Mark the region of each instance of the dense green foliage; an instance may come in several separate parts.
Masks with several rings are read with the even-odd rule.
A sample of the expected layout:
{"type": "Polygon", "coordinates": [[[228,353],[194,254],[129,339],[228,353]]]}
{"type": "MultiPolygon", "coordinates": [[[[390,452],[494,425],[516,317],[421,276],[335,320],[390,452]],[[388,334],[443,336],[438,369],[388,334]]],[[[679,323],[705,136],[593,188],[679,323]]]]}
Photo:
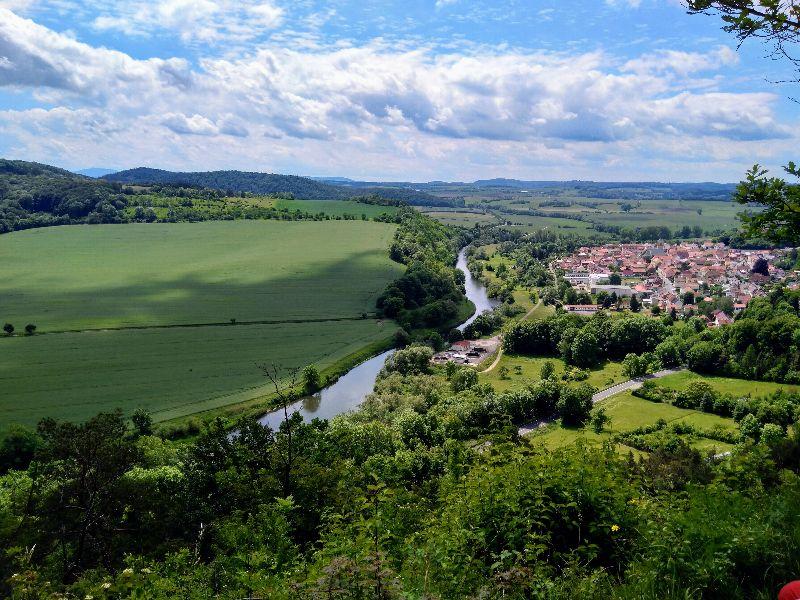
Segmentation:
{"type": "MultiPolygon", "coordinates": [[[[645,354],[646,371],[686,364],[691,369],[699,373],[723,375],[740,378],[792,383],[800,381],[800,292],[778,287],[765,297],[753,299],[746,309],[739,314],[732,325],[709,329],[704,321],[695,317],[676,323],[670,315],[660,320],[643,316],[634,316],[612,319],[601,311],[591,317],[563,313],[544,320],[516,323],[506,333],[503,346],[508,352],[552,356],[560,355],[568,363],[584,367],[594,365],[606,359],[620,359],[631,353],[640,357],[645,354]]],[[[641,366],[631,366],[638,372],[641,366]]]]}
{"type": "Polygon", "coordinates": [[[31,467],[0,477],[0,576],[5,594],[13,598],[55,598],[60,591],[97,598],[402,598],[571,598],[580,595],[608,598],[767,598],[800,567],[800,532],[796,518],[800,493],[800,438],[773,437],[766,429],[758,442],[746,442],[728,461],[715,465],[680,443],[658,443],[664,424],[626,436],[653,453],[639,462],[618,457],[611,449],[546,451],[509,435],[509,423],[566,405],[565,418],[584,403],[583,391],[547,378],[526,392],[497,394],[452,372],[451,379],[389,368],[361,412],[332,421],[303,424],[297,417],[276,432],[244,419],[236,436],[213,424],[191,443],[176,444],[130,430],[118,415],[101,415],[80,426],[43,420],[31,467]],[[464,443],[492,431],[491,444],[464,443]]]}
{"type": "Polygon", "coordinates": [[[384,316],[395,319],[407,330],[428,327],[442,328],[448,324],[452,325],[459,315],[464,301],[464,274],[454,268],[457,252],[461,239],[449,229],[432,219],[410,209],[405,209],[400,214],[400,223],[390,250],[391,259],[408,266],[406,272],[397,280],[389,285],[377,301],[377,307],[384,316]]]}
{"type": "Polygon", "coordinates": [[[120,212],[124,207],[126,202],[120,186],[94,180],[41,164],[0,159],[0,233],[45,226],[78,223],[118,223],[124,220],[120,212]]]}
{"type": "Polygon", "coordinates": [[[635,316],[612,319],[601,311],[591,317],[562,313],[539,321],[524,321],[513,324],[505,333],[503,344],[506,351],[512,353],[561,356],[567,363],[585,367],[594,365],[609,358],[622,358],[632,352],[638,354],[653,351],[666,337],[668,329],[661,321],[643,316],[635,316]]]}

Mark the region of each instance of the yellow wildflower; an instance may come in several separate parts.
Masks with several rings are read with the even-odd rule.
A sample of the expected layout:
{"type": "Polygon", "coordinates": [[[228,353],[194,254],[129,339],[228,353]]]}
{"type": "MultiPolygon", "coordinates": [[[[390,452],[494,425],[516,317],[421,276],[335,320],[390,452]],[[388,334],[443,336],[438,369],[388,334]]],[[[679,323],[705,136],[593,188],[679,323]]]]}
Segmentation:
{"type": "Polygon", "coordinates": [[[621,529],[619,525],[615,524],[611,526],[611,532],[617,532],[621,529]]]}

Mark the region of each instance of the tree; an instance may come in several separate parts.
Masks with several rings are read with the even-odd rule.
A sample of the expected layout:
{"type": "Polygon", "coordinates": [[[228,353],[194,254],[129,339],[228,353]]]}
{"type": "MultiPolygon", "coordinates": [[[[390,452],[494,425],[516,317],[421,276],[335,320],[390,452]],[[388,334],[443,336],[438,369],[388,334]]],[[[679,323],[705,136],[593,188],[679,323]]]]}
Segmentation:
{"type": "Polygon", "coordinates": [[[430,362],[433,357],[433,350],[427,346],[415,345],[404,349],[396,351],[387,361],[385,366],[386,372],[397,372],[403,375],[418,375],[430,372],[430,362]]]}
{"type": "Polygon", "coordinates": [[[509,369],[504,365],[500,367],[499,371],[500,379],[505,380],[509,379],[509,369]]]}
{"type": "Polygon", "coordinates": [[[636,295],[635,294],[631,296],[630,301],[630,310],[633,312],[637,313],[639,312],[641,308],[641,304],[638,299],[636,295]]]}
{"type": "Polygon", "coordinates": [[[769,276],[769,265],[767,260],[760,256],[755,262],[751,270],[751,273],[764,275],[765,276],[769,276]]]}
{"type": "Polygon", "coordinates": [[[599,407],[592,413],[590,422],[593,430],[596,434],[601,434],[604,430],[606,425],[610,424],[611,418],[606,413],[605,409],[603,407],[599,407]]]}
{"type": "Polygon", "coordinates": [[[592,399],[595,389],[589,384],[583,383],[573,387],[566,387],[562,388],[556,407],[564,425],[569,426],[579,426],[586,422],[589,418],[592,406],[592,399]]]}
{"type": "MultiPolygon", "coordinates": [[[[735,35],[741,44],[752,38],[761,39],[772,46],[772,59],[787,59],[796,70],[795,82],[800,74],[800,59],[792,53],[800,39],[800,7],[795,0],[786,1],[774,0],[686,0],[690,13],[719,14],[725,24],[724,30],[735,35]]],[[[767,177],[768,171],[757,164],[747,173],[745,180],[740,183],[734,195],[735,202],[760,209],[754,212],[745,211],[741,216],[744,236],[750,238],[763,238],[778,244],[797,244],[800,239],[800,186],[788,184],[779,178],[767,177]]],[[[786,173],[800,178],[800,169],[791,161],[785,168],[786,173]]]]}
{"type": "Polygon", "coordinates": [[[571,362],[578,366],[585,367],[593,366],[598,362],[600,353],[599,342],[595,333],[589,327],[585,327],[578,331],[571,344],[570,353],[571,362]]]}
{"type": "Polygon", "coordinates": [[[610,284],[613,285],[621,285],[622,281],[622,279],[619,273],[611,273],[609,279],[610,284]]]}
{"type": "Polygon", "coordinates": [[[682,298],[683,304],[688,305],[694,305],[695,301],[695,296],[693,292],[691,291],[686,291],[682,296],[682,298]]]}
{"type": "Polygon", "coordinates": [[[15,330],[14,326],[10,323],[5,323],[3,327],[3,331],[9,336],[13,335],[13,334],[15,330]]]}
{"type": "Polygon", "coordinates": [[[321,377],[318,369],[314,364],[305,366],[301,373],[301,380],[305,394],[312,394],[318,391],[321,387],[321,377]]]}
{"type": "Polygon", "coordinates": [[[773,446],[785,438],[785,432],[781,426],[773,423],[766,423],[762,429],[760,438],[761,442],[768,446],[773,446]]]}
{"type": "Polygon", "coordinates": [[[753,414],[749,414],[744,417],[740,423],[740,435],[742,440],[750,439],[758,442],[761,432],[761,425],[753,414]]]}
{"type": "Polygon", "coordinates": [[[25,327],[25,331],[26,335],[30,336],[34,334],[37,328],[35,324],[27,324],[25,327]]]}
{"type": "Polygon", "coordinates": [[[552,361],[546,361],[542,366],[540,370],[540,378],[543,380],[547,380],[553,378],[555,371],[555,367],[552,361]]]}
{"type": "Polygon", "coordinates": [[[478,383],[478,374],[474,369],[468,368],[462,368],[455,373],[451,379],[451,387],[453,391],[457,393],[475,387],[478,383]]]}
{"type": "Polygon", "coordinates": [[[138,407],[131,416],[131,421],[134,427],[135,434],[138,436],[148,436],[153,434],[153,421],[152,417],[148,411],[138,407]]]}
{"type": "Polygon", "coordinates": [[[724,30],[735,35],[741,44],[751,38],[761,39],[773,45],[774,58],[785,58],[794,64],[796,69],[800,69],[800,61],[792,53],[792,49],[800,39],[800,6],[795,1],[763,0],[687,0],[689,13],[720,14],[724,23],[724,30]]]}
{"type": "Polygon", "coordinates": [[[647,361],[643,356],[639,356],[633,353],[628,353],[623,361],[623,371],[625,375],[631,379],[641,377],[647,374],[649,366],[647,361]]]}

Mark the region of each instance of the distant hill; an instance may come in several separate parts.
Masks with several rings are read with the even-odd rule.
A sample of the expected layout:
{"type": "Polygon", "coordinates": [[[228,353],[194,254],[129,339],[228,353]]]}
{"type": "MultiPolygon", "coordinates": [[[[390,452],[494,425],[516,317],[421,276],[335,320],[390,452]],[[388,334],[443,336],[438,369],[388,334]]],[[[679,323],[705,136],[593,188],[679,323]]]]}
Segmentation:
{"type": "MultiPolygon", "coordinates": [[[[256,194],[291,194],[298,199],[311,200],[343,200],[358,196],[376,195],[384,199],[401,201],[414,205],[440,205],[449,203],[427,193],[398,187],[335,185],[331,183],[298,176],[236,171],[190,172],[173,172],[149,168],[136,168],[104,176],[104,180],[128,184],[150,184],[179,185],[217,189],[235,192],[248,192],[256,194]]],[[[329,181],[343,182],[342,179],[335,178],[329,181]]]]}
{"type": "Polygon", "coordinates": [[[118,172],[118,169],[98,168],[89,168],[80,170],[74,172],[77,174],[82,175],[93,178],[101,178],[108,175],[118,172]]]}

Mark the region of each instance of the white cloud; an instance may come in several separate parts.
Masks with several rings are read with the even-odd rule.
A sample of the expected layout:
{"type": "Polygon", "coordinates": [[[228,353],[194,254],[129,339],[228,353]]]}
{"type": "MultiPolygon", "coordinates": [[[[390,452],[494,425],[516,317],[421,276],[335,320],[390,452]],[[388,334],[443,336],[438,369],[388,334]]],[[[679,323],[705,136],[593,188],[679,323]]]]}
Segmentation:
{"type": "Polygon", "coordinates": [[[253,39],[280,26],[283,20],[284,10],[270,1],[254,0],[113,0],[109,2],[96,2],[95,7],[98,12],[92,23],[96,29],[104,31],[113,30],[132,36],[147,37],[157,31],[172,31],[177,33],[184,42],[218,43],[225,41],[245,41],[253,39]]]}
{"type": "MultiPolygon", "coordinates": [[[[125,54],[81,43],[0,9],[0,87],[30,91],[53,109],[0,112],[0,153],[21,152],[28,158],[63,163],[63,159],[134,166],[140,163],[175,168],[240,167],[273,171],[340,173],[361,176],[459,175],[463,169],[474,175],[507,174],[531,177],[545,169],[550,176],[580,177],[583,169],[605,163],[619,170],[630,164],[640,172],[647,162],[658,168],[684,160],[683,147],[716,165],[723,161],[750,162],[760,154],[796,144],[789,130],[778,124],[772,106],[776,98],[769,94],[721,92],[696,75],[732,64],[736,57],[723,47],[704,53],[663,51],[623,63],[601,52],[566,54],[483,49],[467,54],[437,54],[423,47],[404,51],[378,42],[356,47],[303,50],[266,46],[254,53],[234,59],[205,59],[195,67],[180,59],[137,60],[125,54]]],[[[164,6],[164,18],[187,19],[186,9],[201,21],[214,9],[176,1],[164,6]]]]}

